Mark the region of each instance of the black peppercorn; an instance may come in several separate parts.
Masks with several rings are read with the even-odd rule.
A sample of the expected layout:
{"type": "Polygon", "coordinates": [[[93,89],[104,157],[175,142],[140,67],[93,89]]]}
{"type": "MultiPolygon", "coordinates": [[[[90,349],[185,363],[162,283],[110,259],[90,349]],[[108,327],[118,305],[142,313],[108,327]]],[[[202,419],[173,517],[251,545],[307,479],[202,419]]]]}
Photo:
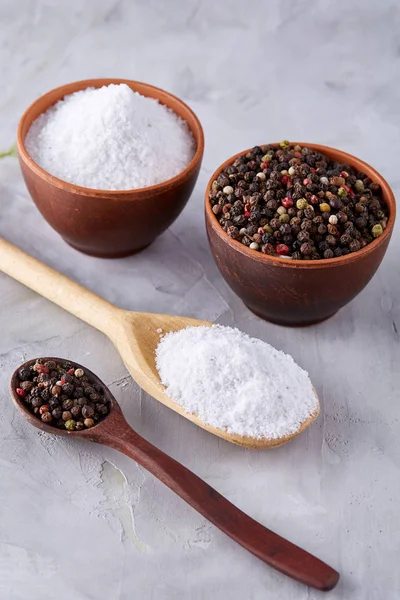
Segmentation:
{"type": "Polygon", "coordinates": [[[87,418],[91,418],[94,414],[94,409],[88,405],[86,405],[82,407],[82,415],[85,419],[87,418]]]}
{"type": "Polygon", "coordinates": [[[312,247],[310,243],[306,242],[301,245],[300,250],[301,254],[305,255],[306,256],[310,255],[312,252],[312,247]]]}
{"type": "Polygon", "coordinates": [[[354,241],[353,239],[349,245],[349,249],[351,252],[355,252],[359,250],[360,250],[361,246],[360,242],[358,240],[354,239],[354,241]]]}
{"type": "Polygon", "coordinates": [[[58,420],[62,418],[62,414],[63,412],[61,408],[59,407],[55,407],[52,411],[52,415],[55,420],[58,420]]]}
{"type": "Polygon", "coordinates": [[[311,207],[306,207],[308,208],[304,209],[304,215],[306,219],[310,219],[311,220],[315,217],[315,213],[313,208],[311,207]]]}
{"type": "Polygon", "coordinates": [[[310,234],[306,231],[300,231],[297,236],[298,241],[303,243],[304,242],[308,242],[310,238],[310,234]]]}
{"type": "Polygon", "coordinates": [[[20,387],[27,393],[31,392],[31,391],[34,387],[34,383],[30,381],[25,381],[27,380],[20,382],[20,387]]]}
{"type": "Polygon", "coordinates": [[[232,226],[228,228],[227,232],[228,236],[232,238],[233,239],[237,239],[239,235],[239,230],[236,226],[232,226]]]}
{"type": "Polygon", "coordinates": [[[337,241],[335,237],[336,236],[331,235],[327,235],[325,239],[327,243],[328,243],[330,247],[334,247],[336,245],[337,241]]]}
{"type": "Polygon", "coordinates": [[[73,385],[70,383],[66,383],[62,385],[62,389],[63,393],[69,396],[73,393],[74,389],[73,385]]]}
{"type": "Polygon", "coordinates": [[[82,412],[82,408],[78,405],[77,406],[73,406],[70,410],[71,413],[73,418],[78,418],[81,416],[82,412]]]}
{"type": "Polygon", "coordinates": [[[340,238],[340,244],[344,246],[349,246],[352,240],[352,238],[348,233],[344,233],[340,238]]]}
{"type": "Polygon", "coordinates": [[[31,375],[31,370],[27,367],[22,367],[18,372],[18,376],[20,380],[21,381],[25,381],[29,379],[31,375]]]}
{"type": "Polygon", "coordinates": [[[67,399],[62,402],[62,408],[67,411],[71,409],[73,407],[74,403],[75,402],[71,399],[67,399]]]}
{"type": "Polygon", "coordinates": [[[46,403],[50,400],[51,396],[51,393],[49,388],[47,387],[41,389],[41,394],[40,392],[41,397],[46,403]]]}
{"type": "Polygon", "coordinates": [[[108,408],[105,404],[101,404],[100,403],[96,404],[96,410],[99,414],[104,416],[104,415],[108,414],[108,408]]]}
{"type": "Polygon", "coordinates": [[[41,397],[37,396],[33,396],[35,397],[32,397],[31,402],[32,407],[37,408],[39,408],[44,402],[41,397]]]}

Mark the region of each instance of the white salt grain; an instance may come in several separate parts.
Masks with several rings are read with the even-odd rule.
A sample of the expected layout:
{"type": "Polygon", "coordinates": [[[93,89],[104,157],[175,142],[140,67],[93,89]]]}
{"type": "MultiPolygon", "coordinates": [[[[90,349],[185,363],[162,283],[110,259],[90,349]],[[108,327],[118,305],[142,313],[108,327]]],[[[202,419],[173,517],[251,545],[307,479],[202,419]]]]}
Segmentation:
{"type": "Polygon", "coordinates": [[[126,190],[150,186],[171,178],[183,171],[194,156],[195,142],[189,127],[175,112],[160,104],[157,100],[145,97],[133,91],[125,84],[111,85],[96,89],[90,88],[66,96],[34,121],[29,130],[25,140],[26,149],[36,163],[51,174],[65,181],[89,188],[109,190],[126,190]]]}
{"type": "Polygon", "coordinates": [[[166,334],[160,341],[156,351],[156,365],[167,394],[188,412],[197,414],[204,423],[226,430],[230,433],[253,437],[274,439],[297,432],[302,423],[318,410],[318,403],[308,374],[295,363],[292,357],[256,338],[252,338],[236,329],[215,325],[188,328],[166,334]]]}

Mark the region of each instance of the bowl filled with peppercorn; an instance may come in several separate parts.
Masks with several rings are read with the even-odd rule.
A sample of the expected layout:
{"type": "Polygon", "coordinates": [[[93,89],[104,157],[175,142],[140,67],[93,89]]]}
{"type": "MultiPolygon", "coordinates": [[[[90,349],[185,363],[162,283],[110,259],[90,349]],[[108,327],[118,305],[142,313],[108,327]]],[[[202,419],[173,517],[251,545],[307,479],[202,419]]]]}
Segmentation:
{"type": "Polygon", "coordinates": [[[205,195],[206,229],[212,253],[222,276],[252,312],[265,319],[283,325],[308,325],[327,319],[350,301],[367,285],[382,261],[391,237],[396,213],[395,198],[389,185],[377,171],[365,162],[340,150],[320,145],[284,142],[258,146],[235,155],[223,163],[210,178],[205,195]]]}

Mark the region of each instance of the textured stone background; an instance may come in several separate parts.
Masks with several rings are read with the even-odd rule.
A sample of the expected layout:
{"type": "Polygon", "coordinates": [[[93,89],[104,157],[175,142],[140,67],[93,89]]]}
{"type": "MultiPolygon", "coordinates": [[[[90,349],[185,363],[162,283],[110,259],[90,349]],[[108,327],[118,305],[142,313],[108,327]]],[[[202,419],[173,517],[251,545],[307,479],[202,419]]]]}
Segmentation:
{"type": "Polygon", "coordinates": [[[108,0],[86,3],[75,0],[0,0],[0,151],[13,145],[19,115],[39,94],[68,81],[95,76],[136,78],[163,87],[188,101],[203,123],[206,139],[204,166],[188,207],[170,230],[141,255],[113,262],[81,256],[65,245],[42,219],[28,196],[15,157],[0,160],[0,234],[118,305],[131,309],[184,314],[236,326],[291,353],[310,373],[324,407],[318,422],[296,441],[273,452],[249,452],[212,437],[142,393],[128,375],[113,347],[102,335],[5,276],[0,275],[0,598],[6,600],[161,600],[165,599],[218,600],[317,600],[321,595],[277,574],[233,543],[132,461],[108,449],[57,440],[29,429],[14,411],[6,392],[10,373],[23,359],[50,353],[76,359],[97,372],[112,389],[131,423],[140,433],[200,475],[252,516],[324,559],[342,572],[342,580],[330,599],[393,600],[400,598],[399,552],[400,480],[399,336],[400,320],[398,298],[400,283],[397,254],[400,242],[397,231],[381,269],[362,294],[332,319],[316,327],[294,330],[273,326],[252,316],[221,280],[208,250],[202,215],[203,190],[212,171],[223,159],[249,146],[285,138],[326,143],[358,155],[378,168],[397,192],[400,186],[398,149],[400,128],[400,13],[397,1],[272,0],[251,2],[108,0]]]}

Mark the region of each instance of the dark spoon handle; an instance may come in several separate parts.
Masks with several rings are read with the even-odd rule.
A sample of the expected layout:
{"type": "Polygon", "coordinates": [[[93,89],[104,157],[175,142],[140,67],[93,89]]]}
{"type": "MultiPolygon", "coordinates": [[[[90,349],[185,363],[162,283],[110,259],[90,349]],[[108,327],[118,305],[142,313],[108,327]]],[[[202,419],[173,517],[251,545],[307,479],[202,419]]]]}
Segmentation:
{"type": "Polygon", "coordinates": [[[164,453],[141,437],[127,425],[117,431],[102,436],[100,441],[126,454],[144,467],[218,528],[264,562],[285,574],[309,586],[326,591],[331,590],[339,581],[339,573],[317,558],[261,525],[244,513],[191,471],[164,453]]]}

